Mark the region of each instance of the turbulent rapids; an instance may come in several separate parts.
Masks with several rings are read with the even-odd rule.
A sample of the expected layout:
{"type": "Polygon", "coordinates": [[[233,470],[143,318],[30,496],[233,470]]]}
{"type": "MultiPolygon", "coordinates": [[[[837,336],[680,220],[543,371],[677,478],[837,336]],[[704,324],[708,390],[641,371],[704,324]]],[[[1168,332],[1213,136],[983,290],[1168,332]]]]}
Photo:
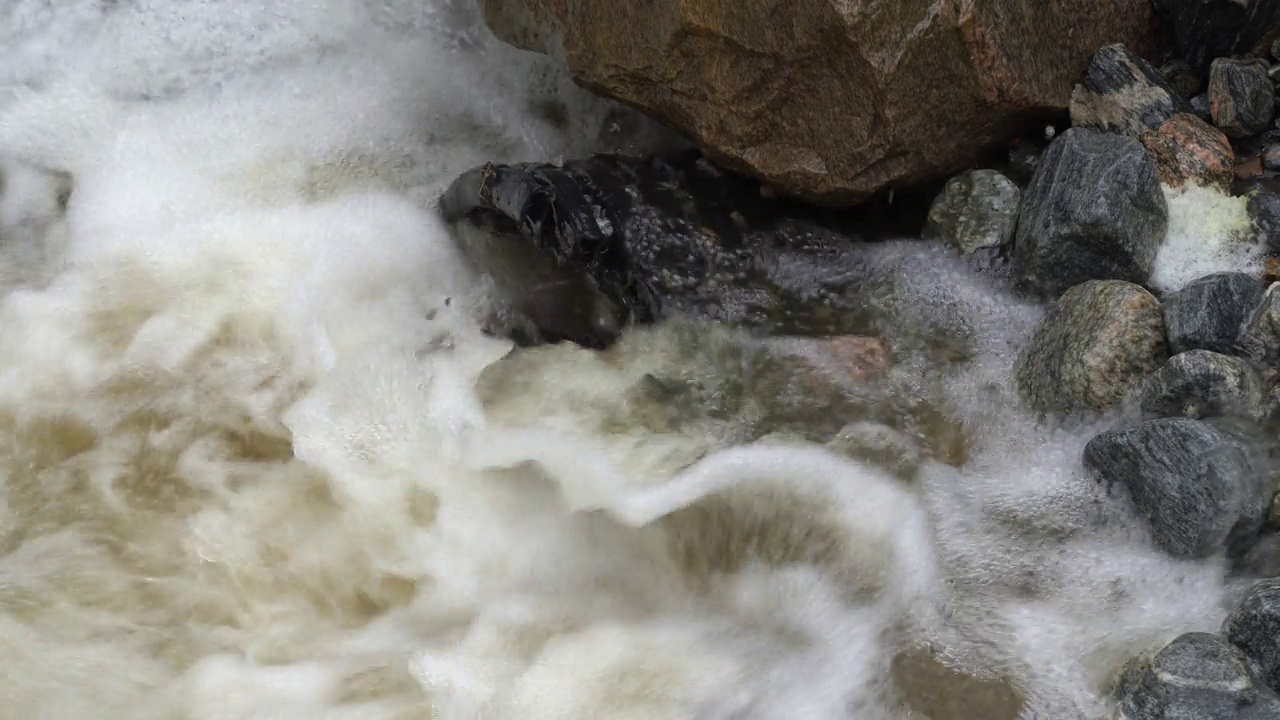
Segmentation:
{"type": "MultiPolygon", "coordinates": [[[[804,338],[763,338],[676,316],[624,331],[603,351],[567,343],[518,348],[485,327],[505,310],[502,289],[464,257],[462,241],[437,210],[449,183],[482,163],[551,162],[603,152],[663,152],[680,144],[625,110],[586,95],[546,59],[497,43],[464,0],[125,2],[11,0],[0,7],[0,719],[271,720],[897,718],[1098,718],[1110,687],[1124,660],[1190,630],[1216,631],[1233,596],[1222,559],[1174,560],[1161,553],[1134,515],[1083,474],[1080,451],[1098,427],[1053,428],[1019,408],[1008,378],[1044,309],[1012,294],[1005,278],[915,238],[842,248],[857,325],[839,331],[875,337],[875,352],[804,338]]],[[[1217,232],[1190,222],[1232,213],[1191,192],[1171,198],[1180,234],[1217,232]]],[[[1173,284],[1180,264],[1236,262],[1192,257],[1175,242],[1159,261],[1173,284]]]]}

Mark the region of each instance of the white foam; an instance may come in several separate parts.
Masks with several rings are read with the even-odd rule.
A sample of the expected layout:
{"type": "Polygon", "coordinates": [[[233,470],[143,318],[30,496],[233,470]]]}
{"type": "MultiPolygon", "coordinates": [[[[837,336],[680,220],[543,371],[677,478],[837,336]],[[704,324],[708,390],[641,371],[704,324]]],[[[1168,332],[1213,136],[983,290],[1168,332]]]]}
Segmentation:
{"type": "Polygon", "coordinates": [[[945,253],[913,242],[867,249],[865,299],[897,353],[897,367],[839,422],[887,432],[925,469],[912,486],[878,468],[874,456],[851,461],[768,428],[770,403],[805,396],[742,384],[744,363],[731,335],[671,326],[633,333],[607,354],[565,346],[520,352],[480,333],[475,317],[488,300],[430,208],[436,194],[459,172],[483,160],[552,159],[626,142],[659,142],[653,127],[630,139],[602,135],[618,108],[591,100],[545,60],[495,43],[468,2],[57,2],[18,1],[0,9],[0,165],[6,180],[0,200],[0,522],[0,718],[447,718],[909,718],[888,677],[894,654],[927,641],[966,671],[1005,677],[1030,700],[1023,716],[1068,718],[1098,710],[1105,684],[1128,653],[1220,619],[1221,566],[1164,560],[1132,516],[1079,474],[1078,455],[1087,433],[1044,430],[1010,400],[1007,368],[1041,315],[945,253]],[[740,405],[718,416],[643,395],[648,375],[703,385],[714,402],[740,405]],[[939,465],[953,434],[965,437],[960,471],[939,465]],[[533,108],[563,102],[568,121],[555,123],[533,108]],[[929,356],[939,342],[959,350],[962,362],[929,356]]]}
{"type": "Polygon", "coordinates": [[[1164,292],[1176,291],[1197,278],[1216,272],[1254,272],[1258,270],[1264,249],[1258,244],[1246,210],[1247,198],[1230,196],[1215,188],[1189,184],[1179,189],[1162,186],[1169,209],[1169,221],[1166,236],[1158,252],[1150,282],[1153,287],[1164,292]]]}

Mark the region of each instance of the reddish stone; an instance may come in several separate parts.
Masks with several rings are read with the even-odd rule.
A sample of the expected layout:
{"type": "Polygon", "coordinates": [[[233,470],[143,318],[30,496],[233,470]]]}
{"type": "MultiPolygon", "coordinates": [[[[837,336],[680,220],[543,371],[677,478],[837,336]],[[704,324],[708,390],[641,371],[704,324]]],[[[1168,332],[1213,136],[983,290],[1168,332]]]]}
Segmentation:
{"type": "Polygon", "coordinates": [[[843,368],[847,368],[853,380],[860,381],[879,375],[888,369],[890,361],[890,348],[884,340],[879,337],[846,335],[833,337],[825,341],[826,350],[843,368]]]}
{"type": "Polygon", "coordinates": [[[1234,156],[1229,140],[1222,132],[1195,116],[1187,113],[1178,113],[1163,122],[1155,132],[1145,133],[1142,140],[1163,182],[1178,188],[1190,179],[1202,185],[1228,189],[1232,181],[1234,156]]]}
{"type": "Polygon", "coordinates": [[[1262,157],[1256,156],[1242,161],[1234,165],[1234,173],[1236,178],[1240,180],[1245,180],[1257,177],[1263,174],[1262,157]]]}

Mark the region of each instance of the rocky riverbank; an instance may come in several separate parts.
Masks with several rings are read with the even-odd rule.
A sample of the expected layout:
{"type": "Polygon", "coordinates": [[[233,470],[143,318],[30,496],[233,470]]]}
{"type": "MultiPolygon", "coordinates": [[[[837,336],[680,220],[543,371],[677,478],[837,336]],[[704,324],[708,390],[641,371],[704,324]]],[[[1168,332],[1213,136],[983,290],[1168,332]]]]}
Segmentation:
{"type": "MultiPolygon", "coordinates": [[[[1157,69],[1132,42],[1096,46],[1065,103],[1070,121],[1013,145],[1000,165],[972,168],[949,178],[928,208],[901,208],[895,219],[910,214],[920,235],[1048,309],[1038,329],[1019,350],[1009,381],[1023,404],[1048,422],[1103,425],[1078,458],[1084,476],[1144,522],[1154,546],[1175,560],[1225,557],[1240,582],[1255,580],[1218,635],[1191,631],[1135,657],[1114,675],[1115,716],[1132,720],[1191,717],[1213,720],[1280,717],[1280,561],[1276,428],[1280,428],[1280,139],[1276,86],[1280,76],[1280,5],[1156,2],[1178,51],[1157,69]],[[1170,204],[1197,192],[1234,217],[1217,238],[1183,238],[1177,251],[1217,255],[1212,273],[1160,265],[1180,227],[1170,204]]],[[[825,209],[780,196],[768,180],[785,177],[809,199],[867,196],[862,169],[839,181],[779,168],[779,155],[736,154],[713,141],[709,150],[642,158],[599,156],[552,165],[485,165],[458,179],[440,203],[470,261],[493,279],[500,302],[489,327],[526,343],[570,341],[596,350],[610,347],[633,325],[692,321],[689,346],[720,343],[750,381],[778,388],[733,440],[740,443],[779,433],[884,456],[885,467],[910,480],[923,457],[961,466],[967,457],[965,430],[957,424],[950,443],[938,443],[936,428],[950,421],[894,400],[927,376],[889,370],[913,355],[893,326],[905,320],[874,299],[877,277],[863,251],[886,225],[865,211],[825,209]],[[747,332],[694,339],[703,322],[747,332]],[[843,422],[879,404],[888,409],[873,421],[843,422]],[[870,378],[895,378],[884,392],[866,391],[870,378]],[[734,172],[749,169],[764,182],[734,172]]],[[[740,418],[749,411],[726,388],[743,379],[707,379],[700,387],[650,376],[629,408],[636,411],[684,403],[694,410],[641,420],[670,431],[674,417],[740,418]]],[[[562,30],[574,71],[623,96],[636,86],[598,78],[601,43],[584,50],[581,37],[562,30]]],[[[966,362],[965,327],[955,326],[932,336],[942,344],[924,355],[940,366],[966,362]]],[[[490,22],[507,22],[516,3],[490,2],[490,22]]],[[[875,181],[925,178],[929,173],[902,166],[875,181]]],[[[554,8],[543,26],[565,22],[554,8]]],[[[906,126],[889,126],[889,144],[906,126]]],[[[521,42],[546,49],[543,36],[521,42]]],[[[1016,713],[1016,694],[1003,710],[1016,713]]],[[[672,105],[656,115],[671,120],[672,105]]]]}

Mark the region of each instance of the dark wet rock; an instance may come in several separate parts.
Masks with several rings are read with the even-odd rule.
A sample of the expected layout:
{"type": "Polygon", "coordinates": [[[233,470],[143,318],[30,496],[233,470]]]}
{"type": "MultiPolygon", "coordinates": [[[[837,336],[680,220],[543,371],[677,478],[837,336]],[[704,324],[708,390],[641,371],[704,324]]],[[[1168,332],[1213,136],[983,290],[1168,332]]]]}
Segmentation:
{"type": "Polygon", "coordinates": [[[1158,249],[1167,230],[1168,210],[1153,163],[1142,145],[1134,139],[1087,129],[1071,128],[1050,145],[1042,159],[1041,166],[1023,194],[1013,250],[1014,265],[1022,291],[1054,297],[1071,287],[1089,280],[1116,279],[1142,284],[1149,279],[1158,249]]]}
{"type": "Polygon", "coordinates": [[[1280,256],[1280,193],[1270,192],[1261,188],[1256,188],[1248,193],[1247,209],[1249,216],[1258,232],[1258,242],[1267,252],[1272,257],[1280,256]]]}
{"type": "Polygon", "coordinates": [[[1144,60],[1120,43],[1100,48],[1090,61],[1083,80],[1075,89],[1070,100],[1070,114],[1073,127],[1094,129],[1125,134],[1138,139],[1145,132],[1157,129],[1163,122],[1176,113],[1191,111],[1190,105],[1162,75],[1144,60]]]}
{"type": "Polygon", "coordinates": [[[1156,131],[1143,134],[1142,140],[1163,182],[1174,187],[1180,187],[1188,181],[1195,181],[1202,185],[1217,187],[1225,191],[1229,188],[1233,179],[1234,153],[1228,138],[1219,130],[1190,113],[1177,113],[1162,123],[1156,131]]]}
{"type": "Polygon", "coordinates": [[[1208,123],[1212,122],[1211,104],[1207,93],[1202,93],[1191,98],[1189,102],[1191,108],[1191,112],[1200,119],[1208,123]]]}
{"type": "Polygon", "coordinates": [[[981,249],[1003,247],[1012,241],[1018,210],[1020,191],[1014,183],[996,170],[985,169],[965,172],[951,179],[935,200],[930,210],[924,233],[925,237],[942,239],[966,256],[981,249]]]}
{"type": "Polygon", "coordinates": [[[1267,290],[1262,301],[1245,324],[1239,342],[1240,352],[1247,357],[1261,364],[1272,366],[1280,365],[1280,291],[1280,283],[1273,283],[1267,290]]]}
{"type": "Polygon", "coordinates": [[[1223,633],[1227,640],[1245,654],[1256,669],[1261,680],[1273,689],[1280,688],[1280,578],[1263,580],[1255,584],[1224,623],[1223,633]]]}
{"type": "Polygon", "coordinates": [[[1126,488],[1136,510],[1149,523],[1155,543],[1172,556],[1182,558],[1203,558],[1226,549],[1231,556],[1243,554],[1261,530],[1270,495],[1264,492],[1265,480],[1240,441],[1203,422],[1186,418],[1164,418],[1145,422],[1130,428],[1103,432],[1088,442],[1083,455],[1086,468],[1109,487],[1120,485],[1126,488]]]}
{"type": "Polygon", "coordinates": [[[1221,58],[1213,61],[1209,81],[1209,92],[1211,112],[1214,123],[1230,137],[1241,138],[1258,134],[1267,129],[1275,114],[1275,87],[1268,75],[1269,64],[1262,60],[1242,60],[1227,58],[1221,58]]]}
{"type": "Polygon", "coordinates": [[[1243,273],[1223,272],[1198,278],[1166,298],[1163,309],[1171,352],[1178,353],[1199,349],[1226,354],[1234,354],[1245,323],[1262,301],[1265,290],[1257,280],[1243,273]]]}
{"type": "Polygon", "coordinates": [[[538,340],[569,340],[595,348],[611,343],[620,327],[681,315],[730,324],[770,334],[812,336],[857,334],[855,304],[844,292],[854,286],[851,213],[818,209],[768,195],[756,182],[719,169],[694,152],[644,158],[597,156],[558,167],[544,164],[486,165],[468,172],[453,183],[439,203],[443,217],[457,226],[464,254],[479,268],[493,275],[504,296],[532,325],[538,340]]]}
{"type": "Polygon", "coordinates": [[[1125,720],[1238,720],[1253,707],[1269,701],[1268,695],[1257,687],[1245,657],[1239,650],[1216,635],[1205,633],[1186,633],[1175,639],[1149,659],[1134,660],[1122,675],[1118,689],[1119,718],[1125,720]]]}
{"type": "Polygon", "coordinates": [[[1090,281],[1068,290],[1049,310],[1042,324],[1015,363],[1014,376],[1019,392],[1032,408],[1044,412],[1095,412],[1116,405],[1148,374],[1158,369],[1168,359],[1164,323],[1158,301],[1142,287],[1121,281],[1090,281]]]}
{"type": "Polygon", "coordinates": [[[1249,364],[1241,359],[1203,350],[1193,350],[1172,357],[1163,367],[1147,379],[1142,388],[1140,403],[1143,411],[1167,417],[1182,416],[1197,418],[1232,415],[1256,418],[1261,417],[1263,404],[1263,387],[1261,379],[1249,364]]]}
{"type": "Polygon", "coordinates": [[[1180,58],[1175,58],[1161,66],[1160,73],[1177,93],[1184,98],[1191,98],[1203,92],[1205,87],[1205,78],[1191,68],[1190,64],[1180,58]]]}
{"type": "Polygon", "coordinates": [[[1155,0],[1155,6],[1172,29],[1182,55],[1196,72],[1204,72],[1215,58],[1264,53],[1267,45],[1280,27],[1280,4],[1270,0],[1155,0]]]}
{"type": "Polygon", "coordinates": [[[1262,154],[1264,169],[1273,172],[1280,171],[1280,143],[1276,143],[1268,146],[1262,154]]]}

